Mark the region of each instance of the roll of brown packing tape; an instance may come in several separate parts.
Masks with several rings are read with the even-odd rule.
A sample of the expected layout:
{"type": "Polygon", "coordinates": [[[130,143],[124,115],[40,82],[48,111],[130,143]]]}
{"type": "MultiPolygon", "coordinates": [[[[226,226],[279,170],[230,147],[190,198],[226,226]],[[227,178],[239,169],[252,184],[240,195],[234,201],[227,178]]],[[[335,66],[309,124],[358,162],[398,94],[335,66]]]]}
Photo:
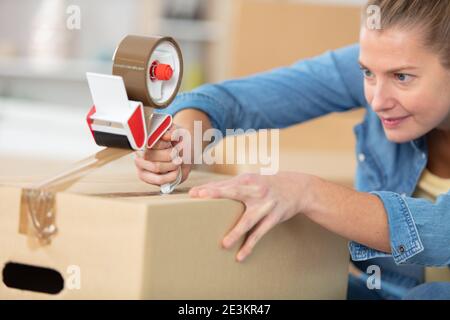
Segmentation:
{"type": "Polygon", "coordinates": [[[117,48],[113,58],[113,69],[112,74],[123,77],[129,100],[140,101],[146,106],[162,109],[166,107],[173,101],[180,87],[183,71],[183,63],[181,51],[178,45],[174,39],[170,37],[149,37],[130,35],[124,38],[117,48]]]}

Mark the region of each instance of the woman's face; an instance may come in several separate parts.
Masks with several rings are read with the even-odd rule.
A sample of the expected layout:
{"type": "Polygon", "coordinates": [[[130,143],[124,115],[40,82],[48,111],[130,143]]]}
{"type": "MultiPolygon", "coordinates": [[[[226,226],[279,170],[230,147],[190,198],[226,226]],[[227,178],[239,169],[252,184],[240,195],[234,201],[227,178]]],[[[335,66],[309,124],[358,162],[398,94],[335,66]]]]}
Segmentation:
{"type": "Polygon", "coordinates": [[[436,128],[450,131],[450,70],[442,65],[438,55],[422,45],[422,39],[419,32],[412,30],[404,30],[393,28],[382,30],[369,30],[363,27],[360,34],[360,62],[365,78],[365,95],[367,100],[381,120],[387,137],[390,141],[401,143],[413,140],[422,136],[436,128]]]}

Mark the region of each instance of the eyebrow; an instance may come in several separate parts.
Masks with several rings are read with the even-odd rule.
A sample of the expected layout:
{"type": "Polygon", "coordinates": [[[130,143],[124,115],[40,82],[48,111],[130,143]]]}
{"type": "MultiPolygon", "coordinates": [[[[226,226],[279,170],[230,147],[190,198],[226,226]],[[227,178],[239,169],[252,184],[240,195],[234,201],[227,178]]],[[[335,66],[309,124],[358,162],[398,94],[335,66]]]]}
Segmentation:
{"type": "MultiPolygon", "coordinates": [[[[401,71],[408,70],[415,70],[419,68],[411,65],[405,65],[403,66],[397,67],[386,71],[386,73],[397,73],[401,71]]],[[[366,69],[370,69],[369,70],[371,69],[367,67],[360,61],[359,62],[360,66],[366,69]]]]}

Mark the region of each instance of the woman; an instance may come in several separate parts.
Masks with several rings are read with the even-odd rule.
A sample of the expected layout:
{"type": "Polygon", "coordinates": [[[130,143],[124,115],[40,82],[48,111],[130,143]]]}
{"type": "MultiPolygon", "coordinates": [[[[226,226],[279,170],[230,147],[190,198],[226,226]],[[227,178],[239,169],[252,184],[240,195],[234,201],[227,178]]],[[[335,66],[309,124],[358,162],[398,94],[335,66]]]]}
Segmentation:
{"type": "MultiPolygon", "coordinates": [[[[405,284],[415,276],[406,277],[395,265],[410,264],[441,266],[450,265],[450,0],[370,0],[367,6],[378,5],[381,15],[381,29],[370,29],[362,22],[359,44],[344,48],[283,68],[241,79],[202,86],[192,92],[180,95],[168,109],[175,117],[175,123],[193,132],[193,120],[202,120],[204,130],[211,127],[220,129],[224,134],[226,128],[280,128],[303,122],[333,112],[342,112],[362,106],[367,110],[363,123],[355,127],[358,161],[355,191],[300,172],[282,172],[272,176],[246,174],[221,182],[195,187],[190,190],[190,197],[211,198],[228,198],[242,201],[247,208],[240,220],[223,240],[223,247],[229,248],[248,232],[247,238],[235,258],[242,262],[252,251],[257,242],[273,227],[297,214],[302,214],[331,231],[351,240],[349,247],[354,262],[377,258],[391,261],[390,274],[398,279],[396,288],[382,297],[403,297],[409,287],[417,285],[405,284]]],[[[172,146],[168,133],[162,142],[136,161],[139,177],[145,182],[159,185],[175,180],[179,163],[171,161],[172,146]]],[[[181,164],[184,180],[189,175],[190,164],[181,164]]]]}

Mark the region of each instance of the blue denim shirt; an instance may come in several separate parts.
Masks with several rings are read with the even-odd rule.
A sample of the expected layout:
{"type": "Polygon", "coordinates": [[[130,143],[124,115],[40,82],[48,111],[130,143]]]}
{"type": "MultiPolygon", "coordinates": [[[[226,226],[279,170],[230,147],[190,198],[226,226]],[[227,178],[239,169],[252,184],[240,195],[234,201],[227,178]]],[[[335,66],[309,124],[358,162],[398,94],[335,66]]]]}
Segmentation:
{"type": "Polygon", "coordinates": [[[356,108],[365,107],[366,113],[363,122],[353,128],[357,138],[356,153],[358,161],[355,186],[357,190],[371,193],[379,197],[383,203],[388,217],[392,254],[387,254],[354,242],[348,243],[353,260],[365,260],[378,257],[392,256],[397,264],[413,263],[417,264],[441,266],[450,264],[450,191],[439,196],[435,202],[411,197],[422,172],[426,166],[428,156],[425,136],[407,143],[398,144],[387,140],[380,119],[372,110],[364,96],[364,79],[358,63],[359,45],[356,44],[284,67],[240,79],[227,81],[217,84],[206,84],[190,92],[178,95],[174,102],[164,111],[173,114],[185,108],[196,108],[208,114],[213,127],[220,129],[224,135],[227,128],[257,129],[266,128],[281,128],[296,124],[333,112],[343,112],[356,108]]]}

